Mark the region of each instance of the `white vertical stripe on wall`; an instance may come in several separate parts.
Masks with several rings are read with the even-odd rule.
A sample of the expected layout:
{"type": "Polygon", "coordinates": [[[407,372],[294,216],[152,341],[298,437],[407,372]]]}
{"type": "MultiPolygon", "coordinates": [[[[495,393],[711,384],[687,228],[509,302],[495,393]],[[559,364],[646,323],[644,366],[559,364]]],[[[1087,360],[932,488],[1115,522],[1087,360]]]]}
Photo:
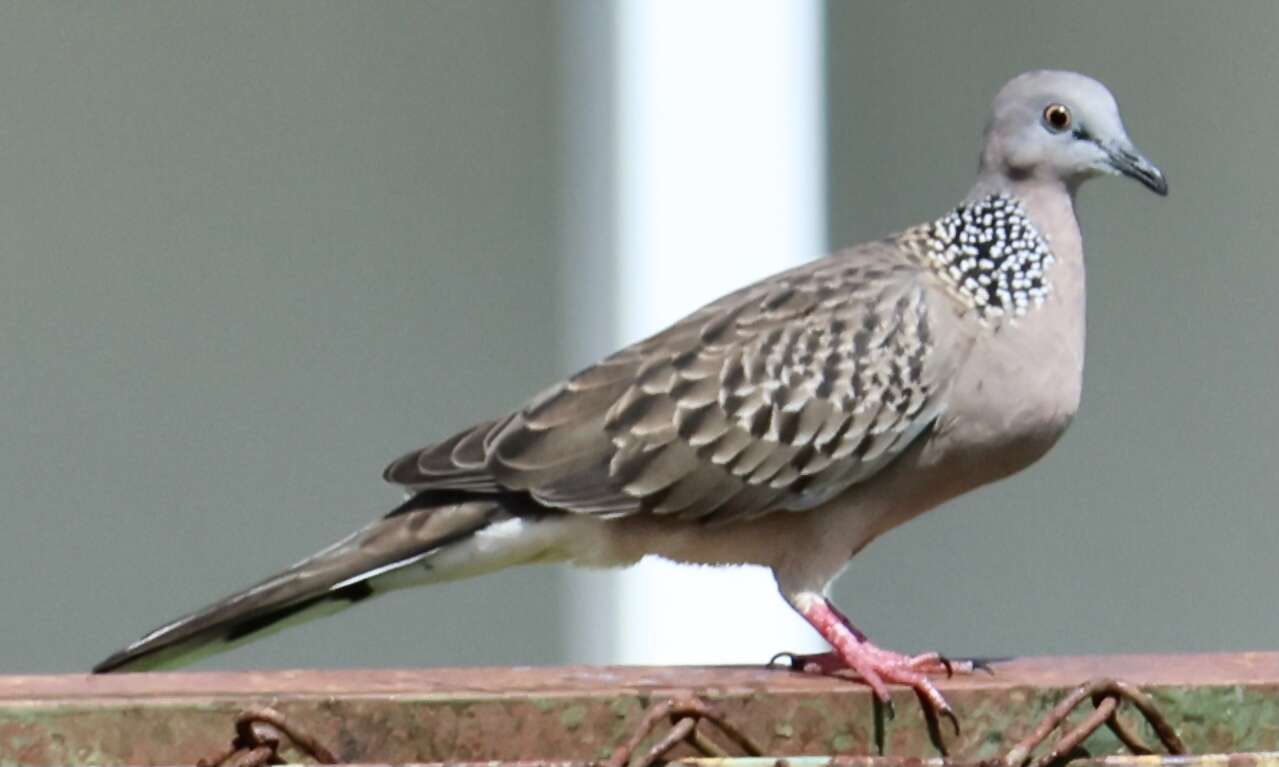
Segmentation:
{"type": "MultiPolygon", "coordinates": [[[[824,246],[821,8],[816,0],[620,0],[615,18],[616,83],[617,287],[619,344],[647,335],[728,290],[818,255],[824,246]]],[[[776,651],[821,649],[820,639],[780,600],[769,572],[758,568],[713,569],[678,566],[651,558],[613,577],[605,599],[591,599],[598,627],[610,613],[610,660],[626,663],[760,663],[776,651]]]]}

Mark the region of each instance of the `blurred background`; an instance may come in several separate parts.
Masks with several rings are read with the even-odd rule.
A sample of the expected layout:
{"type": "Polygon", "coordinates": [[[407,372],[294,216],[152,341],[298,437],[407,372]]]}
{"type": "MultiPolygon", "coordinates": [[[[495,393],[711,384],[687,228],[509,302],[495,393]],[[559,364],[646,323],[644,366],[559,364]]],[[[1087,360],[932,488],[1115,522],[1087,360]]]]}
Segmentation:
{"type": "MultiPolygon", "coordinates": [[[[859,555],[833,590],[837,600],[882,646],[962,655],[1218,650],[1273,647],[1279,616],[1272,608],[1279,472],[1275,287],[1279,282],[1274,38],[1279,37],[1279,7],[1269,2],[1028,3],[559,1],[549,2],[22,3],[0,5],[0,673],[79,671],[161,622],[247,584],[349,532],[400,499],[378,476],[390,458],[516,404],[561,376],[730,288],[814,255],[940,215],[968,190],[990,97],[1005,80],[1028,67],[1074,68],[1104,80],[1118,96],[1131,136],[1169,175],[1173,194],[1162,201],[1131,182],[1090,183],[1079,199],[1090,270],[1089,357],[1083,411],[1060,445],[1039,466],[895,530],[859,555]]],[[[624,577],[541,566],[388,597],[203,663],[202,668],[595,662],[763,662],[773,651],[817,646],[758,573],[682,577],[649,565],[624,577]]]]}

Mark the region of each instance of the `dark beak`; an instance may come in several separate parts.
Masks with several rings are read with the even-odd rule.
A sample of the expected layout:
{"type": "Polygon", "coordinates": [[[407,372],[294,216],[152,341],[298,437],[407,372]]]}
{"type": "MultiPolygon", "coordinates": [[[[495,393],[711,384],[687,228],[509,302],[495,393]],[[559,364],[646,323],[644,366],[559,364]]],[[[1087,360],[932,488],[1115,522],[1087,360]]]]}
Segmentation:
{"type": "Polygon", "coordinates": [[[1108,159],[1111,166],[1123,175],[1133,178],[1160,196],[1166,196],[1169,190],[1168,183],[1163,173],[1151,162],[1131,147],[1116,146],[1107,148],[1108,159]]]}

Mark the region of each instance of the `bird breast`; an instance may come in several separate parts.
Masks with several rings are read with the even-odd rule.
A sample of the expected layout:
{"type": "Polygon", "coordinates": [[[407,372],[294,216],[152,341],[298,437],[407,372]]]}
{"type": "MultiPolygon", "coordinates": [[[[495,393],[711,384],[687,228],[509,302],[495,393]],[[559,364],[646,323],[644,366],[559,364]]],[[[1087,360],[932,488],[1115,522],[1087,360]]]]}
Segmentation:
{"type": "Polygon", "coordinates": [[[1053,446],[1068,426],[1080,405],[1084,356],[1084,305],[1082,257],[1064,259],[1053,266],[1054,292],[1041,307],[1023,317],[981,329],[947,399],[948,406],[933,435],[938,460],[962,463],[973,486],[994,481],[1029,466],[1053,446]]]}

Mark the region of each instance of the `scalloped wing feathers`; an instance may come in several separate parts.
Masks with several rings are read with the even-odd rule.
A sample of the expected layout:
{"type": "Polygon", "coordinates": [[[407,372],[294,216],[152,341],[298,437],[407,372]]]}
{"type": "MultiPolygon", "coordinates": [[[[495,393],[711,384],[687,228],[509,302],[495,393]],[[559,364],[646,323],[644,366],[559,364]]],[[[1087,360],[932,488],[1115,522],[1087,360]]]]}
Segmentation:
{"type": "Polygon", "coordinates": [[[711,303],[662,332],[626,348],[544,392],[506,418],[478,425],[437,444],[404,456],[386,468],[385,478],[413,489],[457,489],[477,492],[524,491],[544,505],[573,512],[606,515],[647,513],[710,521],[743,519],[773,510],[811,508],[870,476],[912,442],[936,418],[963,351],[936,339],[934,287],[915,240],[903,239],[867,244],[777,275],[711,303]]]}

